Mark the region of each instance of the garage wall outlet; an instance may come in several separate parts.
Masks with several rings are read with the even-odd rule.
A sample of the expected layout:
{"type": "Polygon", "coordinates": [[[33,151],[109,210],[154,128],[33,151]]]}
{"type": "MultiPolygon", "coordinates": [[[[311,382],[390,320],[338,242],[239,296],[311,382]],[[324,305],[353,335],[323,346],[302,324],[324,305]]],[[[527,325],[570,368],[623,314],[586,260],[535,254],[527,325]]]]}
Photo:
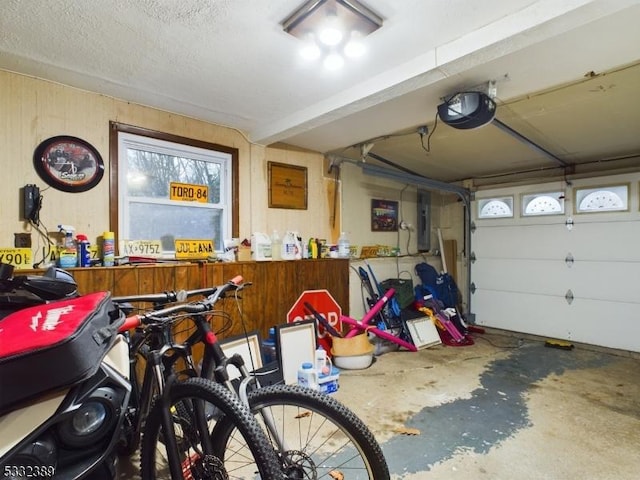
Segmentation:
{"type": "Polygon", "coordinates": [[[412,229],[412,225],[404,221],[401,221],[399,225],[400,229],[403,230],[410,230],[412,229]]]}

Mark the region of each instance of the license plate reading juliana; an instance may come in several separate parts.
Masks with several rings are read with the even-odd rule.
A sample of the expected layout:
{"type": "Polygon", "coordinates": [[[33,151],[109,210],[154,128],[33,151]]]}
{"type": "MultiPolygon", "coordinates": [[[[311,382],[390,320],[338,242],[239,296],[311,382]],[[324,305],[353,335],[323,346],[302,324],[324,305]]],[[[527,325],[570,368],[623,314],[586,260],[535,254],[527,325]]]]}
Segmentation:
{"type": "Polygon", "coordinates": [[[33,268],[32,253],[30,248],[0,248],[0,262],[12,265],[18,269],[29,269],[33,268]]]}
{"type": "Polygon", "coordinates": [[[180,201],[194,201],[203,203],[207,203],[208,199],[208,187],[204,185],[190,184],[171,182],[170,185],[170,199],[180,201]]]}
{"type": "Polygon", "coordinates": [[[175,239],[175,255],[176,259],[206,259],[214,254],[213,240],[175,239]]]}

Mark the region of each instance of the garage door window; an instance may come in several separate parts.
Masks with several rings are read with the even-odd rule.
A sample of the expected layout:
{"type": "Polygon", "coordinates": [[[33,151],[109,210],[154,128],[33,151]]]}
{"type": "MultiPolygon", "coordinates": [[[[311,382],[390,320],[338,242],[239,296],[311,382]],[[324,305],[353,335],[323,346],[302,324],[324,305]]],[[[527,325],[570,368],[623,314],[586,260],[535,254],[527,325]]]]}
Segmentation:
{"type": "Polygon", "coordinates": [[[576,209],[578,213],[608,212],[617,211],[624,211],[628,210],[628,185],[618,185],[614,186],[576,189],[576,209]]]}
{"type": "Polygon", "coordinates": [[[564,213],[564,193],[560,192],[552,192],[550,193],[540,193],[523,195],[522,200],[522,216],[528,216],[553,215],[559,215],[564,213]]]}
{"type": "Polygon", "coordinates": [[[510,197],[490,198],[478,200],[478,218],[482,219],[487,218],[506,218],[513,217],[513,198],[511,195],[510,197]]]}

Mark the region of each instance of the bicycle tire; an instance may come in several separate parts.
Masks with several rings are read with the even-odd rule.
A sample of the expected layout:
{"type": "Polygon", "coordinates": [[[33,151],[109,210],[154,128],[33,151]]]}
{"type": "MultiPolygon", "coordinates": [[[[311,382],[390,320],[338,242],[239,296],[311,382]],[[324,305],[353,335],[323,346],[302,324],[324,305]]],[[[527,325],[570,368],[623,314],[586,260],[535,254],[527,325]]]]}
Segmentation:
{"type": "MultiPolygon", "coordinates": [[[[267,409],[275,418],[279,433],[284,436],[284,440],[287,446],[286,450],[278,447],[271,431],[268,436],[281,459],[286,478],[292,479],[313,478],[336,478],[386,480],[390,478],[388,467],[381,448],[370,430],[351,410],[333,398],[317,391],[295,385],[274,385],[254,390],[248,394],[248,400],[251,410],[262,425],[266,428],[260,414],[261,409],[267,409]]],[[[216,425],[212,435],[214,446],[214,452],[222,457],[233,451],[230,447],[236,441],[234,427],[230,422],[223,420],[216,425]]]]}
{"type": "MultiPolygon", "coordinates": [[[[199,480],[257,478],[268,480],[283,479],[280,462],[268,439],[254,417],[232,392],[220,385],[201,378],[192,378],[182,382],[173,384],[169,393],[181,464],[185,479],[199,480]],[[193,405],[192,400],[205,401],[208,427],[207,436],[214,429],[211,424],[222,418],[240,432],[246,448],[242,453],[250,456],[253,462],[249,470],[231,469],[238,466],[224,464],[219,456],[203,455],[199,450],[202,442],[194,438],[195,430],[193,417],[185,415],[185,411],[194,412],[189,406],[193,405]]],[[[141,477],[147,480],[162,480],[172,478],[165,459],[161,458],[161,454],[166,454],[163,438],[162,419],[162,400],[157,398],[144,427],[141,444],[141,477]]]]}

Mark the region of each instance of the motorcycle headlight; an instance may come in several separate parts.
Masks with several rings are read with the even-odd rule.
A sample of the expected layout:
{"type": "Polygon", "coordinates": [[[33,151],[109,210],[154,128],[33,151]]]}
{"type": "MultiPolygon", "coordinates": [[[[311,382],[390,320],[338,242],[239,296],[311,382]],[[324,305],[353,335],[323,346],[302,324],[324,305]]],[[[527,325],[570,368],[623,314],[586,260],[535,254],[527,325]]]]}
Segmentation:
{"type": "Polygon", "coordinates": [[[81,405],[66,418],[58,427],[60,441],[69,447],[85,447],[101,440],[110,433],[117,422],[117,413],[120,407],[118,403],[120,397],[112,388],[104,387],[97,390],[81,405]]]}
{"type": "Polygon", "coordinates": [[[86,436],[91,434],[98,430],[104,423],[108,414],[105,405],[100,402],[94,401],[90,401],[81,406],[79,410],[74,414],[71,420],[71,431],[73,435],[80,436],[86,436]]]}

